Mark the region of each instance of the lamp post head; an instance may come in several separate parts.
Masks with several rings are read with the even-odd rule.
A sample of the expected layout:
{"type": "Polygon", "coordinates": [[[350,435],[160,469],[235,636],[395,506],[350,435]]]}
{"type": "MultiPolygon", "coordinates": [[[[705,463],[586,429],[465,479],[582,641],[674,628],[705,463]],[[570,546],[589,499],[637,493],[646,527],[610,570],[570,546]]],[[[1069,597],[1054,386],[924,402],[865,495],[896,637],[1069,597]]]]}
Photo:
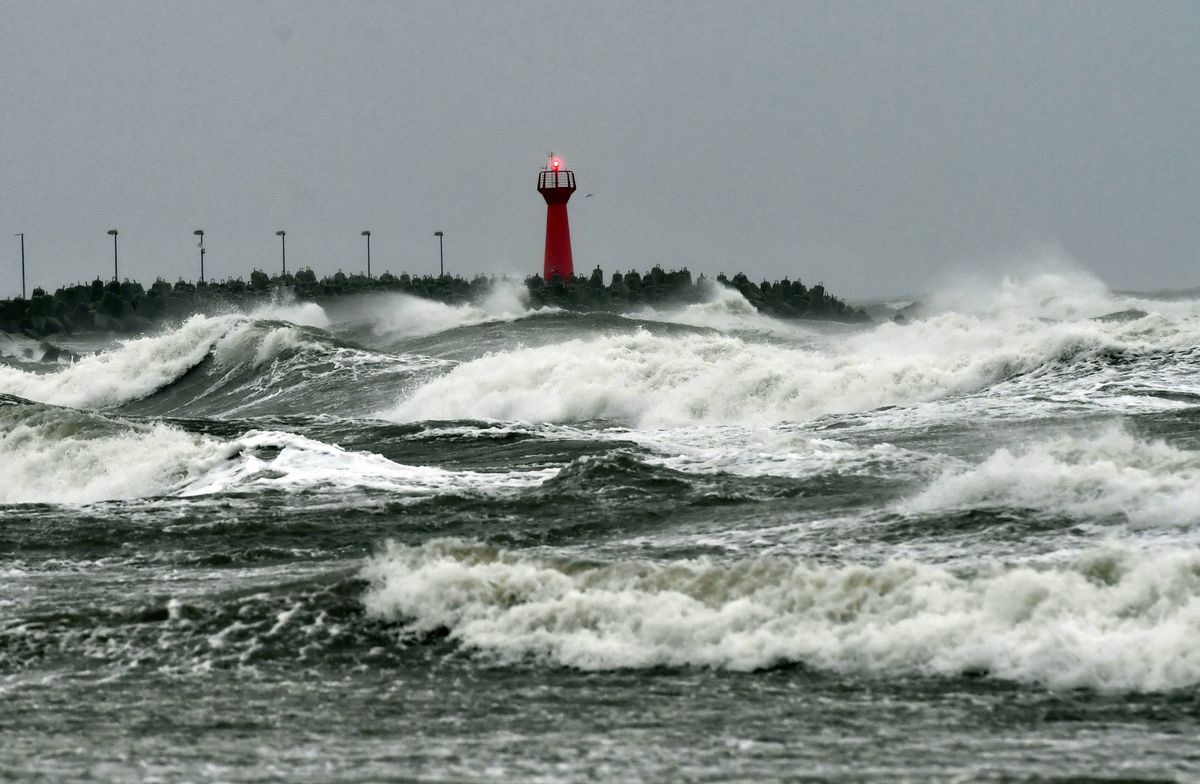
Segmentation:
{"type": "Polygon", "coordinates": [[[445,234],[441,231],[436,231],[435,233],[434,231],[434,236],[442,237],[445,234]]]}
{"type": "Polygon", "coordinates": [[[276,236],[286,236],[286,231],[284,230],[277,230],[275,233],[276,236]]]}
{"type": "Polygon", "coordinates": [[[371,235],[371,231],[369,230],[363,230],[361,233],[362,236],[370,237],[371,235]]]}
{"type": "Polygon", "coordinates": [[[118,230],[116,229],[111,229],[107,231],[108,236],[109,235],[114,236],[114,237],[118,235],[118,230]]]}
{"type": "Polygon", "coordinates": [[[193,232],[194,235],[203,237],[205,233],[206,232],[202,229],[198,229],[193,232]]]}

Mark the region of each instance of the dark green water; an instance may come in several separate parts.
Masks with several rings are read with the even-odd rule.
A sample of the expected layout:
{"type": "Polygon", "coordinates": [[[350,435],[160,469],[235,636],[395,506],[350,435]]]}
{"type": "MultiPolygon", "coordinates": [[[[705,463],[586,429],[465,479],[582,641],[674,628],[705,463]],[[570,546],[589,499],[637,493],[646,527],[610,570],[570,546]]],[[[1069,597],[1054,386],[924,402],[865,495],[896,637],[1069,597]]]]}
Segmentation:
{"type": "Polygon", "coordinates": [[[683,311],[609,316],[524,312],[516,298],[456,309],[402,298],[374,298],[328,313],[309,305],[203,318],[135,342],[71,345],[86,358],[53,366],[24,359],[14,345],[0,373],[0,779],[39,781],[1180,781],[1200,779],[1200,551],[1196,548],[1200,509],[1200,304],[1115,297],[1090,282],[1047,276],[1024,282],[1023,306],[948,307],[906,326],[847,327],[771,322],[728,293],[683,311]],[[1136,307],[1146,316],[1096,321],[1093,317],[1136,307]]]}

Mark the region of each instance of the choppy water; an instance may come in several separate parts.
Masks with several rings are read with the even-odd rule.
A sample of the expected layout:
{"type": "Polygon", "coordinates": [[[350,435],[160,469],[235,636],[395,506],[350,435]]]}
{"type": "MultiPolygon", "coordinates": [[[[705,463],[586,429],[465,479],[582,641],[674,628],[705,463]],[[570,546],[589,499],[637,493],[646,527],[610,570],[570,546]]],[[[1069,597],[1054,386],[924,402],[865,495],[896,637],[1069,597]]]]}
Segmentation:
{"type": "Polygon", "coordinates": [[[397,296],[197,318],[155,336],[100,346],[73,345],[83,359],[52,365],[6,356],[0,370],[0,778],[57,781],[348,781],[402,778],[437,781],[833,780],[914,781],[1196,780],[1200,770],[1200,303],[1118,296],[1082,276],[1043,275],[938,299],[913,323],[856,327],[765,319],[730,291],[686,309],[619,316],[525,311],[515,294],[461,309],[397,296]]]}

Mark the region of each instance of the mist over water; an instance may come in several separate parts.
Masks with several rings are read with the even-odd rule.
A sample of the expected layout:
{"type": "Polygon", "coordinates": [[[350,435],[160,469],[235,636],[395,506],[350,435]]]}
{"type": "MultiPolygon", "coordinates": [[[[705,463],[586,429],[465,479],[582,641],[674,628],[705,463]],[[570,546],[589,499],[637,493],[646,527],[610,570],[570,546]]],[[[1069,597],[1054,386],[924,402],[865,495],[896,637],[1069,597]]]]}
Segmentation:
{"type": "Polygon", "coordinates": [[[237,780],[229,761],[271,753],[278,780],[362,780],[401,768],[431,779],[620,780],[721,777],[761,780],[806,774],[856,780],[1050,780],[1063,776],[1146,780],[1200,777],[1200,759],[1178,744],[1195,731],[1200,654],[1200,301],[1113,293],[1084,273],[1066,270],[961,282],[904,310],[902,319],[861,326],[771,319],[723,287],[702,304],[610,315],[529,309],[519,289],[500,289],[485,303],[457,306],[382,294],[328,307],[284,302],[249,313],[203,314],[139,339],[72,345],[76,360],[38,363],[0,342],[0,695],[21,724],[6,723],[0,777],[237,780]],[[61,705],[89,718],[120,712],[126,722],[71,723],[61,705]]]}

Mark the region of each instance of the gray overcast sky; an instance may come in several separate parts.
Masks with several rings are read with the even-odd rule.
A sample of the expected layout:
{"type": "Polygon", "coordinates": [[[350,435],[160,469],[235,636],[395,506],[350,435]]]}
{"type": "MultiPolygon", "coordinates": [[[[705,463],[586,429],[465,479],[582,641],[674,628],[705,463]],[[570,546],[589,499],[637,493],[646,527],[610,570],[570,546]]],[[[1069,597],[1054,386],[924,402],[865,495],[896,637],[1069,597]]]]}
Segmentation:
{"type": "MultiPolygon", "coordinates": [[[[449,271],[540,271],[545,208],[534,186],[547,149],[560,153],[581,184],[570,208],[577,271],[688,265],[694,272],[745,271],[755,277],[797,276],[851,297],[921,291],[948,268],[980,268],[1053,247],[1118,288],[1200,285],[1200,2],[973,3],[171,2],[0,0],[0,229],[26,232],[31,286],[111,275],[110,227],[120,228],[122,274],[145,281],[198,274],[193,228],[208,230],[210,276],[240,275],[278,265],[277,228],[287,228],[289,268],[310,265],[320,273],[364,268],[362,229],[371,228],[376,270],[436,272],[436,229],[444,229],[449,271]]],[[[18,240],[10,237],[1,247],[0,295],[19,292],[18,240]]]]}

